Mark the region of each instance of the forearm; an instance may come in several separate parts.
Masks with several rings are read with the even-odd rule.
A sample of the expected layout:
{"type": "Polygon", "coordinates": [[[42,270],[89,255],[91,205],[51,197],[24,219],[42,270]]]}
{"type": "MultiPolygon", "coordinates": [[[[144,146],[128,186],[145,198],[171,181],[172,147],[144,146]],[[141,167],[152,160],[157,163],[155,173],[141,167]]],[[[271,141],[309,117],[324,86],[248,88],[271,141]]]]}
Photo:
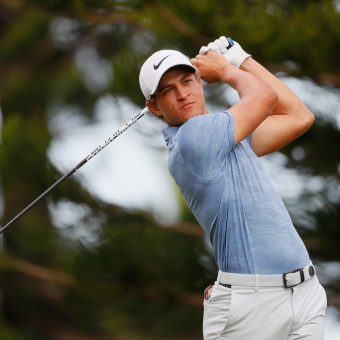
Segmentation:
{"type": "Polygon", "coordinates": [[[265,120],[253,133],[252,144],[253,149],[258,156],[265,155],[278,150],[306,132],[312,125],[314,121],[314,116],[304,104],[286,85],[253,59],[249,58],[240,66],[244,71],[248,72],[264,82],[276,92],[278,100],[273,109],[272,115],[265,120]]]}
{"type": "Polygon", "coordinates": [[[261,80],[273,89],[276,93],[278,97],[277,103],[272,113],[273,115],[277,114],[284,115],[290,115],[300,119],[312,122],[314,119],[313,115],[299,98],[280,80],[252,58],[248,58],[241,64],[241,69],[252,74],[257,78],[261,80]]]}
{"type": "Polygon", "coordinates": [[[245,90],[250,88],[245,86],[237,84],[230,83],[238,92],[241,98],[240,102],[232,107],[232,112],[239,113],[236,117],[240,127],[245,122],[247,123],[239,130],[243,136],[250,132],[253,133],[252,144],[253,149],[257,155],[261,156],[278,150],[308,130],[314,121],[314,116],[299,98],[280,80],[249,56],[241,47],[238,43],[223,36],[206,46],[202,46],[200,50],[201,55],[207,54],[209,50],[213,50],[217,53],[224,56],[231,64],[257,79],[261,84],[265,84],[265,87],[259,86],[260,92],[267,93],[268,96],[259,94],[255,100],[248,100],[247,96],[256,92],[245,90]],[[252,112],[252,115],[243,115],[244,112],[252,112]],[[263,121],[259,121],[263,115],[267,115],[263,121]]]}
{"type": "Polygon", "coordinates": [[[209,52],[205,55],[199,55],[191,60],[194,65],[197,69],[201,78],[209,83],[218,83],[223,82],[234,88],[238,93],[240,97],[240,101],[228,109],[234,114],[234,126],[235,142],[237,143],[241,141],[254,131],[264,120],[270,116],[277,100],[277,96],[274,90],[264,82],[249,72],[243,71],[232,65],[220,54],[213,52],[209,52]]]}
{"type": "Polygon", "coordinates": [[[209,52],[205,55],[199,55],[192,59],[191,60],[192,62],[198,70],[200,77],[208,83],[226,83],[235,89],[238,93],[241,99],[247,96],[253,96],[260,95],[262,91],[269,90],[273,91],[271,87],[266,84],[260,77],[256,77],[251,71],[247,72],[232,65],[220,54],[213,52],[209,52]]]}
{"type": "Polygon", "coordinates": [[[208,44],[208,46],[202,46],[199,53],[205,55],[209,50],[213,50],[218,53],[223,55],[231,64],[251,74],[271,87],[276,93],[278,97],[277,103],[271,115],[282,115],[280,116],[289,115],[294,120],[311,123],[314,119],[313,115],[296,95],[281,81],[253,59],[242,48],[237,42],[223,36],[208,44]]]}
{"type": "Polygon", "coordinates": [[[262,81],[250,73],[235,68],[225,73],[222,79],[223,82],[233,87],[238,93],[240,97],[240,101],[228,109],[234,114],[235,140],[236,143],[240,142],[250,134],[263,122],[271,115],[277,101],[277,95],[273,89],[262,81]]]}
{"type": "Polygon", "coordinates": [[[238,93],[241,100],[246,98],[251,98],[254,100],[260,96],[265,93],[270,93],[274,94],[276,93],[271,86],[269,86],[261,79],[250,72],[246,72],[245,70],[239,69],[233,67],[223,74],[221,81],[229,85],[235,89],[238,93]]]}
{"type": "Polygon", "coordinates": [[[272,100],[277,101],[277,96],[273,88],[257,77],[250,72],[247,72],[232,65],[222,56],[213,52],[214,53],[207,54],[207,57],[197,56],[199,60],[195,59],[193,61],[199,71],[202,78],[209,83],[223,83],[227,84],[233,88],[238,92],[241,101],[235,106],[242,106],[247,105],[250,109],[261,103],[263,110],[254,110],[262,113],[262,119],[264,119],[272,114],[273,106],[271,104],[272,100]],[[267,101],[269,105],[267,106],[267,101]]]}

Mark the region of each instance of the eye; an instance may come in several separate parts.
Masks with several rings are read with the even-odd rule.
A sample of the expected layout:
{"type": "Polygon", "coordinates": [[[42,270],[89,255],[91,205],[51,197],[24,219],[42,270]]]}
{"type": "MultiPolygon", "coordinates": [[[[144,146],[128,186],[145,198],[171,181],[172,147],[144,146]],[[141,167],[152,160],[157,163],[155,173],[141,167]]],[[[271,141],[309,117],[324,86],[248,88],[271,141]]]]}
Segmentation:
{"type": "Polygon", "coordinates": [[[165,88],[162,92],[163,95],[166,95],[172,92],[174,88],[172,87],[169,87],[165,88]]]}

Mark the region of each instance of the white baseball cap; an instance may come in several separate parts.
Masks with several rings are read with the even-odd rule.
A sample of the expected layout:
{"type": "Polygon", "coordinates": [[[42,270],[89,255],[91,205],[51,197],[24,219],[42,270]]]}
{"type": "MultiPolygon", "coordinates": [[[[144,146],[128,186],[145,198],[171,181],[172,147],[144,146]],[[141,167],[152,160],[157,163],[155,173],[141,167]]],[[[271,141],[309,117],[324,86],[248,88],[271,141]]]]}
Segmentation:
{"type": "Polygon", "coordinates": [[[191,63],[189,58],[180,52],[175,50],[160,50],[151,55],[144,63],[140,71],[139,78],[140,87],[146,99],[150,100],[151,97],[156,91],[161,78],[165,72],[172,68],[176,66],[182,66],[189,67],[194,73],[197,69],[191,63]]]}

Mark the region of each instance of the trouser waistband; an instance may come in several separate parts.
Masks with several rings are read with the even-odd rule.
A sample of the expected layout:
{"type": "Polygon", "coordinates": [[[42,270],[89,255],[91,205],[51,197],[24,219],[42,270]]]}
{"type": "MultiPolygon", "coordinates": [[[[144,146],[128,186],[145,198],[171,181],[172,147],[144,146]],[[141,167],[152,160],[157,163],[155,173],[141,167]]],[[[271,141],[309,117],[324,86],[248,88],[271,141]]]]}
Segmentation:
{"type": "Polygon", "coordinates": [[[218,274],[217,280],[220,284],[225,285],[230,285],[252,287],[282,287],[289,288],[293,287],[313,278],[315,275],[315,269],[312,263],[311,263],[304,267],[305,268],[300,268],[294,271],[282,274],[272,275],[245,274],[231,273],[219,271],[218,274]]]}

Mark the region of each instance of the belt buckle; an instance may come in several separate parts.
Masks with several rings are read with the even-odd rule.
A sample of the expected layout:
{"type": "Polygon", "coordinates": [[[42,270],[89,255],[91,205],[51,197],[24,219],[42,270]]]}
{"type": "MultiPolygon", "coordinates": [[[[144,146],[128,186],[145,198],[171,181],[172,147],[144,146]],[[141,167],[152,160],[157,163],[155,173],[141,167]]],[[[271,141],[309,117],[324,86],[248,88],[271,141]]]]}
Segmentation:
{"type": "Polygon", "coordinates": [[[288,272],[283,274],[283,284],[285,288],[291,288],[300,284],[304,282],[305,280],[304,271],[303,273],[303,268],[301,268],[294,271],[288,272]],[[289,274],[295,273],[298,272],[300,273],[300,282],[296,283],[297,284],[288,285],[288,280],[286,276],[289,274]]]}

